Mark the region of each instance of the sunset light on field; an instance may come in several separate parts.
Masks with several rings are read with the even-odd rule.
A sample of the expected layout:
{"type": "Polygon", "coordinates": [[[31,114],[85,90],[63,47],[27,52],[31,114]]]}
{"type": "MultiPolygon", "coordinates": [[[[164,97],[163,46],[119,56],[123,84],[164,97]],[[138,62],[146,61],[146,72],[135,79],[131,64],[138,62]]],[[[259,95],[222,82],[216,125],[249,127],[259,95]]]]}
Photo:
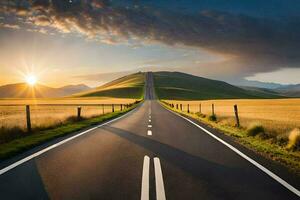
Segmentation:
{"type": "Polygon", "coordinates": [[[71,0],[0,0],[0,199],[103,199],[144,200],[221,199],[225,200],[262,199],[277,199],[300,200],[300,11],[300,0],[71,0]]]}

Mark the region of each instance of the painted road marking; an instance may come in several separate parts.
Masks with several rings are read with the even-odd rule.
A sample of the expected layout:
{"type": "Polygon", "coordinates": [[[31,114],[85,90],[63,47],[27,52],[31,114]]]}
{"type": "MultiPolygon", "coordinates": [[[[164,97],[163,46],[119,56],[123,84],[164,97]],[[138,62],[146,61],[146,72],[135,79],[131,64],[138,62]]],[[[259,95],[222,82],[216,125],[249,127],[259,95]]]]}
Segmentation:
{"type": "Polygon", "coordinates": [[[265,167],[246,155],[233,146],[229,144],[201,126],[189,119],[171,110],[167,109],[165,109],[173,113],[191,123],[209,135],[215,139],[220,142],[233,151],[243,158],[248,161],[261,170],[272,178],[279,183],[289,190],[295,194],[300,197],[300,191],[281,178],[271,171],[265,167]]]}
{"type": "Polygon", "coordinates": [[[74,139],[83,135],[96,129],[113,122],[118,120],[130,114],[136,110],[139,106],[137,107],[131,111],[121,116],[106,122],[95,127],[94,127],[82,132],[75,135],[59,142],[48,147],[39,151],[24,158],[0,170],[0,175],[1,175],[7,172],[24,163],[36,157],[40,156],[40,155],[53,149],[74,139]]]}
{"type": "Polygon", "coordinates": [[[143,168],[142,175],[142,179],[141,196],[141,200],[149,200],[149,176],[150,162],[150,158],[148,156],[144,156],[143,168]]]}
{"type": "Polygon", "coordinates": [[[147,133],[147,135],[151,136],[152,135],[152,131],[150,130],[148,130],[147,133]]]}
{"type": "Polygon", "coordinates": [[[151,119],[149,119],[149,122],[151,122],[151,119]]]}
{"type": "Polygon", "coordinates": [[[154,160],[155,177],[156,189],[156,199],[159,200],[166,200],[165,192],[164,187],[163,177],[162,173],[161,166],[159,158],[155,157],[154,160]]]}
{"type": "Polygon", "coordinates": [[[148,125],[148,128],[152,128],[152,125],[148,125]]]}

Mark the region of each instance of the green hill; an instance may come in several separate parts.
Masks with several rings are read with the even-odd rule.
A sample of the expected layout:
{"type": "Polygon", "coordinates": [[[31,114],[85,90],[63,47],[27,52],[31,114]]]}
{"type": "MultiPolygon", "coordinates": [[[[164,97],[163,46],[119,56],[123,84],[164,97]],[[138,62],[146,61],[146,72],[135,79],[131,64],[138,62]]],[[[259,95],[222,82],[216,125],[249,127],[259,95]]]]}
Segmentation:
{"type": "Polygon", "coordinates": [[[213,80],[205,78],[195,76],[188,74],[177,72],[153,72],[155,90],[158,98],[162,99],[185,100],[191,100],[214,99],[225,99],[248,98],[281,98],[285,97],[276,94],[258,91],[252,90],[248,90],[244,89],[234,86],[222,81],[213,80]]]}
{"type": "Polygon", "coordinates": [[[145,79],[145,73],[136,73],[126,76],[122,77],[106,84],[96,88],[80,93],[72,95],[74,97],[104,97],[123,98],[131,98],[138,99],[143,98],[144,85],[145,79]]]}

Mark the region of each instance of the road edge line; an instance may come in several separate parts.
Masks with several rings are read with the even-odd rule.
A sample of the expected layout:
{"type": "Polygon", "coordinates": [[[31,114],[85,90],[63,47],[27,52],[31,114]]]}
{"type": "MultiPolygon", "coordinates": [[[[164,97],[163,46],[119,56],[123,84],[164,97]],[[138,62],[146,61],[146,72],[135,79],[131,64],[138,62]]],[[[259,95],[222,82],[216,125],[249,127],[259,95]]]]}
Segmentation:
{"type": "Polygon", "coordinates": [[[89,129],[79,133],[73,136],[61,141],[34,153],[11,164],[1,169],[0,170],[0,176],[13,169],[22,164],[49,151],[72,140],[85,134],[103,126],[118,120],[128,115],[137,109],[140,106],[137,106],[137,107],[127,113],[116,118],[108,121],[89,129]]]}
{"type": "Polygon", "coordinates": [[[198,124],[187,118],[177,113],[162,106],[164,108],[174,114],[182,118],[199,128],[206,133],[215,139],[220,142],[227,147],[246,160],[258,168],[266,174],[272,178],[290,191],[300,197],[300,191],[296,188],[274,173],[256,161],[240,151],[235,147],[231,145],[215,135],[198,124]]]}

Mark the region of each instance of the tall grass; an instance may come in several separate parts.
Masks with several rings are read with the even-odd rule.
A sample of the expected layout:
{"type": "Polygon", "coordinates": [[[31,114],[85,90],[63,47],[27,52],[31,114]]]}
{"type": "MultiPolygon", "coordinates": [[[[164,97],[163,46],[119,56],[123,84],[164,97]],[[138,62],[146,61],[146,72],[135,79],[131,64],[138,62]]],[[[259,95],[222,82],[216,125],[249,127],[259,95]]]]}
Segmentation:
{"type": "Polygon", "coordinates": [[[84,99],[51,99],[25,100],[21,100],[15,99],[10,101],[6,100],[0,100],[0,144],[2,144],[17,138],[23,137],[28,135],[26,128],[26,123],[25,106],[20,104],[24,102],[31,104],[30,108],[32,129],[34,133],[41,130],[51,129],[51,128],[71,122],[75,122],[77,119],[77,107],[74,103],[81,104],[82,109],[81,114],[82,119],[86,119],[94,117],[99,116],[112,112],[111,104],[109,104],[106,102],[118,103],[115,107],[116,112],[121,109],[119,103],[123,103],[125,104],[130,103],[134,103],[134,99],[122,101],[118,101],[113,99],[109,102],[108,99],[101,100],[92,98],[90,99],[82,98],[84,99]],[[96,103],[100,105],[90,105],[96,102],[96,103]],[[59,105],[58,102],[65,104],[63,105],[59,105]],[[104,107],[99,104],[105,103],[104,107]],[[36,105],[37,102],[41,104],[36,105]]]}
{"type": "Polygon", "coordinates": [[[174,104],[176,108],[176,104],[183,104],[183,110],[187,110],[187,104],[189,104],[190,110],[193,113],[199,113],[200,108],[199,106],[201,103],[201,115],[205,115],[210,116],[212,112],[211,109],[211,104],[214,103],[215,107],[215,113],[218,117],[217,118],[217,122],[225,126],[229,126],[234,127],[236,124],[233,107],[234,103],[238,105],[239,115],[240,119],[240,123],[243,128],[247,130],[251,129],[254,124],[259,125],[258,129],[264,128],[263,134],[259,134],[265,138],[273,138],[284,145],[286,145],[289,141],[289,133],[293,131],[296,128],[300,128],[300,99],[281,99],[263,100],[259,99],[251,100],[235,100],[221,100],[199,101],[166,101],[166,102],[174,104]]]}

